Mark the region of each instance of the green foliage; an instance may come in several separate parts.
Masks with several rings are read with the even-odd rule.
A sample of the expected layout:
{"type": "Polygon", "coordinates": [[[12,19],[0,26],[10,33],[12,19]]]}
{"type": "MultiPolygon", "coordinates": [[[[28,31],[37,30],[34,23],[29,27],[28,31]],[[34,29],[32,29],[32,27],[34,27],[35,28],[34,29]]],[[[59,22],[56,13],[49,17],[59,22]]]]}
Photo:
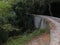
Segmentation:
{"type": "Polygon", "coordinates": [[[10,23],[9,18],[11,19],[12,18],[16,19],[14,18],[16,17],[14,12],[12,10],[11,6],[8,2],[2,1],[0,1],[0,42],[6,42],[8,39],[9,35],[9,31],[17,30],[17,28],[16,28],[10,23]]]}
{"type": "Polygon", "coordinates": [[[5,31],[9,31],[18,30],[20,30],[15,28],[10,24],[3,24],[5,25],[1,26],[3,30],[4,29],[5,31]]]}
{"type": "MultiPolygon", "coordinates": [[[[0,41],[4,42],[8,40],[9,34],[12,35],[12,34],[8,32],[13,32],[14,36],[15,35],[18,33],[22,34],[20,33],[24,34],[26,32],[33,32],[34,30],[33,31],[34,27],[34,17],[31,15],[29,14],[43,14],[47,4],[49,4],[47,2],[49,1],[43,0],[0,0],[0,41]],[[21,29],[23,30],[20,30],[21,29]],[[1,36],[1,34],[2,34],[2,35],[1,36]]],[[[42,32],[43,32],[43,31],[42,30],[42,32]]],[[[34,34],[35,34],[35,33],[34,32],[34,34]]],[[[38,34],[38,33],[37,32],[37,34],[38,34]]],[[[24,38],[24,37],[23,36],[23,38],[24,38]]],[[[25,38],[26,38],[26,37],[25,36],[25,38]]]]}
{"type": "Polygon", "coordinates": [[[1,42],[6,42],[8,40],[9,36],[9,32],[15,30],[20,30],[16,28],[15,28],[10,24],[3,24],[5,25],[1,25],[0,28],[0,42],[3,41],[1,42]]]}
{"type": "Polygon", "coordinates": [[[14,11],[19,14],[16,15],[18,15],[23,13],[28,14],[43,14],[46,8],[50,1],[51,0],[25,0],[18,2],[12,7],[14,7],[14,11]]]}
{"type": "Polygon", "coordinates": [[[44,7],[43,3],[46,4],[44,2],[46,1],[42,0],[44,1],[37,0],[39,1],[35,0],[36,1],[32,0],[24,0],[19,2],[15,4],[14,3],[12,7],[15,12],[17,16],[17,20],[16,23],[17,21],[16,25],[20,28],[21,27],[25,29],[28,29],[26,28],[31,29],[32,29],[34,24],[33,23],[31,20],[34,19],[33,16],[27,16],[30,14],[43,14],[45,9],[46,5],[44,7]],[[43,4],[40,4],[41,3],[43,4]],[[42,7],[41,8],[41,6],[42,6],[42,7]],[[29,24],[30,24],[30,25],[29,26],[29,24]]]}
{"type": "Polygon", "coordinates": [[[11,38],[8,40],[7,45],[16,45],[14,44],[19,45],[23,45],[24,42],[28,42],[29,41],[34,37],[39,36],[43,33],[48,33],[46,31],[48,30],[45,29],[38,29],[40,30],[36,30],[29,34],[24,34],[24,35],[11,38]]]}
{"type": "Polygon", "coordinates": [[[6,2],[0,1],[0,15],[7,15],[8,14],[10,9],[11,9],[11,4],[10,6],[8,2],[6,2]]]}

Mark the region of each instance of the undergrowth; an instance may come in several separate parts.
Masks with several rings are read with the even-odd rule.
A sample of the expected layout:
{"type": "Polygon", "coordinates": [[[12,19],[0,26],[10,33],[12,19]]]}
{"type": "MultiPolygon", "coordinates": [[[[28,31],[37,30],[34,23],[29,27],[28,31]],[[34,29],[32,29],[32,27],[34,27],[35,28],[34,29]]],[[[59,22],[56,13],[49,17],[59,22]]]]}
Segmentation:
{"type": "Polygon", "coordinates": [[[32,37],[38,36],[42,34],[43,33],[48,33],[50,31],[46,29],[38,29],[40,30],[35,30],[34,32],[27,34],[17,36],[13,37],[9,37],[11,38],[7,41],[7,45],[23,45],[23,43],[28,41],[32,39],[32,37]]]}

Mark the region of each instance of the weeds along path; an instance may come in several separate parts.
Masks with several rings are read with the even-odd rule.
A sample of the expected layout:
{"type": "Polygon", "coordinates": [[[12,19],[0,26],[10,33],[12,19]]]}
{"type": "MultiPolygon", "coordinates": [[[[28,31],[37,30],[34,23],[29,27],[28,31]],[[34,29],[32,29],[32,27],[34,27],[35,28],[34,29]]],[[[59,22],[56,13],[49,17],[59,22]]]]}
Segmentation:
{"type": "Polygon", "coordinates": [[[49,45],[49,34],[42,34],[41,36],[32,38],[33,39],[25,44],[23,45],[49,45]]]}
{"type": "MultiPolygon", "coordinates": [[[[55,17],[47,16],[41,16],[40,14],[40,17],[44,18],[49,22],[50,28],[50,35],[48,34],[42,34],[44,35],[37,37],[39,38],[34,38],[29,42],[26,44],[24,45],[60,45],[60,19],[55,17]]],[[[37,14],[37,16],[38,16],[38,15],[37,14]]]]}

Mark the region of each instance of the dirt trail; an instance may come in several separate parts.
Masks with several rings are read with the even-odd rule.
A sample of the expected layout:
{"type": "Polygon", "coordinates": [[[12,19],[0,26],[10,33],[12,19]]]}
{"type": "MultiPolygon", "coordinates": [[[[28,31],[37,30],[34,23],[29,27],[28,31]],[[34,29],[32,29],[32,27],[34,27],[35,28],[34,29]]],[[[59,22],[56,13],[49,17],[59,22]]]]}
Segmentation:
{"type": "Polygon", "coordinates": [[[43,18],[47,19],[49,22],[51,27],[50,31],[50,35],[48,34],[43,34],[43,35],[38,37],[38,38],[33,39],[29,42],[26,44],[24,45],[60,45],[60,19],[58,18],[59,19],[47,16],[40,16],[43,18]]]}
{"type": "Polygon", "coordinates": [[[24,45],[48,45],[49,43],[49,34],[41,34],[43,35],[38,37],[32,38],[33,39],[24,45]]]}

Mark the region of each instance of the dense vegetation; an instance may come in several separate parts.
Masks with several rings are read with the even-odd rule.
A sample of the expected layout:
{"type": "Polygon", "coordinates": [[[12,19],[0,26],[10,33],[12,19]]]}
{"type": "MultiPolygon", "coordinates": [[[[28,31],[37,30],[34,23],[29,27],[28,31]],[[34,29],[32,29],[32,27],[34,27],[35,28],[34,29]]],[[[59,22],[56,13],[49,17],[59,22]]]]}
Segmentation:
{"type": "MultiPolygon", "coordinates": [[[[0,0],[0,45],[3,41],[3,43],[7,41],[9,37],[20,35],[26,34],[28,31],[28,33],[32,33],[34,30],[35,29],[34,24],[34,16],[30,14],[44,14],[47,7],[51,6],[47,4],[50,4],[50,1],[46,0],[0,0]]],[[[50,15],[52,15],[50,9],[49,7],[49,11],[50,15]]]]}
{"type": "Polygon", "coordinates": [[[9,45],[23,45],[29,41],[34,37],[41,36],[43,32],[44,33],[48,34],[50,33],[48,31],[50,30],[44,29],[38,29],[40,30],[35,30],[35,31],[29,34],[28,33],[21,36],[17,36],[10,38],[6,44],[9,45]],[[48,32],[49,33],[47,33],[47,32],[48,32]]]}

